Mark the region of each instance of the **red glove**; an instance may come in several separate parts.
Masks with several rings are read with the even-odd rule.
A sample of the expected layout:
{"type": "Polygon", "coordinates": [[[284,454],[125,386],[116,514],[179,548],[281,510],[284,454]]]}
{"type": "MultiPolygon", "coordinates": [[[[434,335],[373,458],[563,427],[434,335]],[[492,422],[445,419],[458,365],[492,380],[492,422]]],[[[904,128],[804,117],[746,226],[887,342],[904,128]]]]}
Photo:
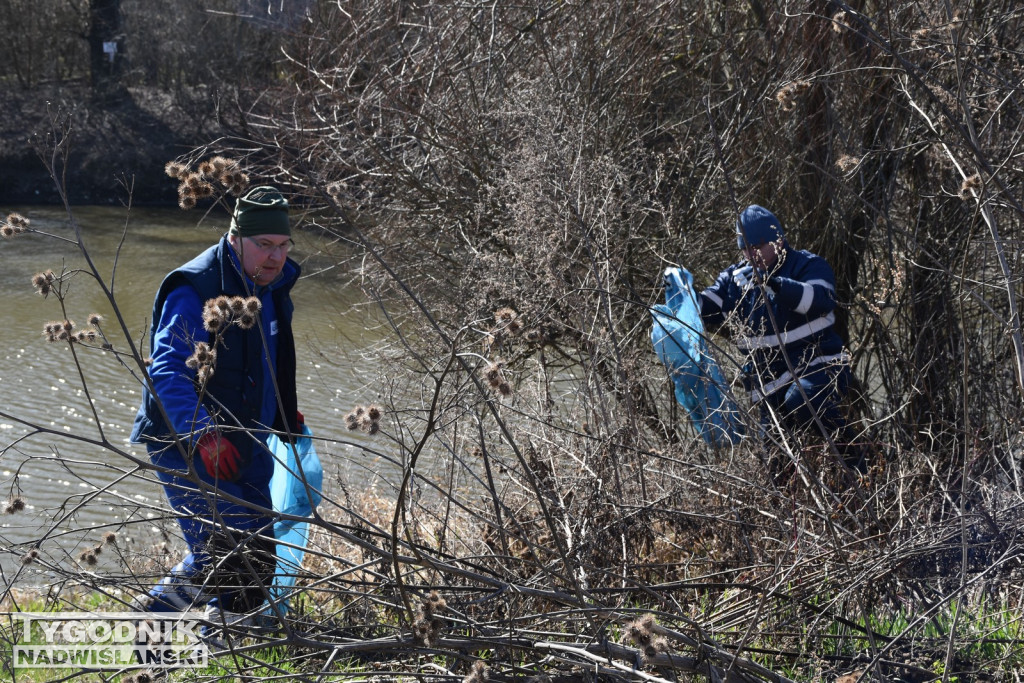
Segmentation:
{"type": "Polygon", "coordinates": [[[235,446],[218,432],[208,432],[198,440],[197,447],[207,472],[211,477],[233,482],[239,479],[242,462],[242,458],[235,446]]]}

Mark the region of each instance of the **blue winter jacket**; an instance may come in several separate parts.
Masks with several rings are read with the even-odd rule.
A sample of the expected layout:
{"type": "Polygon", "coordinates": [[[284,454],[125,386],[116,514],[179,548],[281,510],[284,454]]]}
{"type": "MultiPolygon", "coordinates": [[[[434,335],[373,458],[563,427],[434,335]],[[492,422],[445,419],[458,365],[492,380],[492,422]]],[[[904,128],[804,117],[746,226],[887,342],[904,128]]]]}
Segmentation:
{"type": "Polygon", "coordinates": [[[243,273],[237,256],[225,235],[218,243],[167,276],[157,292],[152,315],[150,377],[171,423],[166,422],[153,395],[145,387],[131,436],[133,443],[145,442],[152,453],[168,459],[167,466],[181,462],[179,449],[166,447],[176,433],[188,449],[205,431],[218,426],[249,463],[241,475],[247,481],[265,485],[273,473],[273,459],[262,445],[269,429],[300,433],[296,420],[295,351],[291,324],[294,307],[289,294],[302,269],[289,258],[280,277],[268,286],[258,287],[243,273]],[[258,296],[262,304],[260,324],[246,331],[232,324],[222,336],[214,369],[201,398],[197,392],[196,371],[185,364],[199,340],[212,344],[214,338],[204,328],[202,313],[205,301],[220,296],[258,296]],[[279,407],[271,367],[279,390],[283,411],[279,407]]]}
{"type": "Polygon", "coordinates": [[[784,256],[771,274],[767,286],[750,285],[743,291],[733,280],[734,272],[748,265],[745,261],[730,266],[719,274],[715,282],[701,293],[701,316],[706,322],[716,325],[726,324],[738,348],[747,355],[744,370],[747,385],[755,402],[789,385],[794,377],[826,364],[849,362],[842,339],[835,328],[836,286],[833,270],[824,259],[808,251],[791,249],[787,244],[784,256]]]}

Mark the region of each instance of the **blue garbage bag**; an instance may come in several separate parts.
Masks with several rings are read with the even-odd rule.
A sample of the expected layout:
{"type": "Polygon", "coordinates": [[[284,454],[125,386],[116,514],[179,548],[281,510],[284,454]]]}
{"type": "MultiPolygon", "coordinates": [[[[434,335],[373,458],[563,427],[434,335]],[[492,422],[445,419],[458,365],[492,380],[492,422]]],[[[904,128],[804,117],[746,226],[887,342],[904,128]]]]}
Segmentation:
{"type": "MultiPolygon", "coordinates": [[[[275,511],[289,515],[309,518],[322,499],[323,469],[311,437],[312,433],[308,426],[302,425],[303,433],[296,436],[296,442],[294,447],[272,434],[266,444],[276,460],[270,484],[271,499],[275,511]]],[[[281,519],[274,524],[274,534],[278,543],[276,549],[277,561],[271,596],[281,605],[283,610],[287,611],[287,597],[291,593],[304,556],[308,538],[308,522],[304,521],[281,519]]]]}
{"type": "Polygon", "coordinates": [[[728,385],[720,368],[709,350],[691,273],[684,268],[668,268],[665,272],[666,304],[655,305],[652,310],[653,322],[651,338],[656,354],[669,371],[673,381],[677,402],[685,408],[693,424],[703,439],[712,446],[723,446],[737,443],[743,436],[744,431],[738,408],[728,394],[728,385]]]}

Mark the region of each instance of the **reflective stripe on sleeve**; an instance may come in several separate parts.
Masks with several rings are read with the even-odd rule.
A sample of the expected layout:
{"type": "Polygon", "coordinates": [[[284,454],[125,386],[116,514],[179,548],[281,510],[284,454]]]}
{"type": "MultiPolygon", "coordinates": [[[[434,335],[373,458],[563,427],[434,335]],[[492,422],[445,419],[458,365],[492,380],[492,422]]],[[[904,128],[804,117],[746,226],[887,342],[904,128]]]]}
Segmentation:
{"type": "Polygon", "coordinates": [[[701,295],[705,297],[714,304],[720,309],[723,307],[723,300],[718,296],[712,293],[708,292],[702,292],[701,295]]]}
{"type": "Polygon", "coordinates": [[[768,335],[757,337],[742,337],[737,342],[737,348],[745,352],[759,349],[774,348],[800,340],[827,329],[835,323],[835,312],[831,312],[823,316],[812,320],[805,324],[778,334],[768,335]]]}
{"type": "Polygon", "coordinates": [[[801,298],[794,310],[796,313],[803,314],[810,310],[810,307],[813,302],[814,292],[812,285],[805,283],[801,285],[803,290],[801,298]]]}
{"type": "Polygon", "coordinates": [[[826,280],[819,279],[808,281],[806,284],[813,286],[820,286],[824,287],[833,293],[836,290],[833,284],[826,280]]]}
{"type": "MultiPolygon", "coordinates": [[[[793,374],[787,370],[783,375],[772,381],[751,389],[750,394],[752,402],[756,403],[779,390],[783,386],[793,381],[793,374]]],[[[814,358],[798,371],[802,373],[812,368],[823,364],[842,363],[848,363],[852,360],[847,352],[840,352],[842,353],[825,356],[819,356],[814,358]]]]}

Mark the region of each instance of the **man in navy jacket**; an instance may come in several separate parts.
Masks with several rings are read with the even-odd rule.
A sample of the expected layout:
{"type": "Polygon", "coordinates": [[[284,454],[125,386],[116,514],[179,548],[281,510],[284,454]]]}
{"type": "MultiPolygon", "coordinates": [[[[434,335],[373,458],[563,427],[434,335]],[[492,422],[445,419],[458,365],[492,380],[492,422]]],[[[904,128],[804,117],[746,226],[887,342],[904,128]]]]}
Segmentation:
{"type": "Polygon", "coordinates": [[[851,382],[850,358],[835,327],[836,289],[834,271],[824,259],[808,251],[794,249],[788,244],[779,219],[762,206],[752,205],[743,210],[736,223],[737,243],[745,258],[722,271],[712,285],[700,293],[701,316],[707,323],[727,326],[738,348],[747,356],[743,374],[753,402],[760,406],[763,426],[770,430],[775,415],[787,429],[812,429],[836,441],[848,464],[859,469],[866,467],[859,449],[851,444],[853,436],[839,406],[851,382]]]}
{"type": "Polygon", "coordinates": [[[273,517],[269,486],[275,463],[265,444],[269,431],[300,433],[301,414],[297,411],[291,289],[300,275],[300,265],[286,256],[292,244],[287,201],[274,187],[254,188],[238,199],[229,230],[218,243],[166,276],[156,296],[152,317],[150,378],[154,392],[146,388],[132,431],[132,442],[145,443],[152,462],[165,470],[158,472],[170,504],[177,514],[190,553],[139,603],[150,611],[186,610],[208,603],[221,610],[249,611],[261,603],[274,568],[273,517]]]}

